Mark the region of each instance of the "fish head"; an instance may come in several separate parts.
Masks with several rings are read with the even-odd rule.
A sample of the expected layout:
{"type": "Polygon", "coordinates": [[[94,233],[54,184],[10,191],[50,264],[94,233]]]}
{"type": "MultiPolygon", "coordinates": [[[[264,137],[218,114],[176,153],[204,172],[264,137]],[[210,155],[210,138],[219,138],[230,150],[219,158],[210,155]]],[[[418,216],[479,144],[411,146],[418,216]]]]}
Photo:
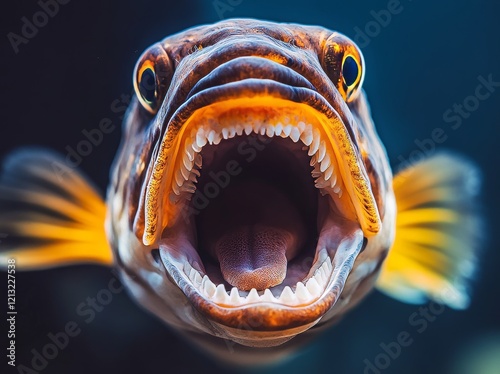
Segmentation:
{"type": "Polygon", "coordinates": [[[392,176],[385,151],[375,131],[362,87],[365,66],[361,50],[347,36],[319,27],[238,19],[193,28],[165,39],[147,49],[138,61],[134,74],[135,97],[126,115],[122,144],[114,165],[108,196],[107,229],[121,276],[131,293],[141,304],[172,326],[194,336],[204,333],[252,347],[278,346],[316,325],[324,325],[335,320],[370,291],[394,237],[395,202],[391,185],[392,176]]]}

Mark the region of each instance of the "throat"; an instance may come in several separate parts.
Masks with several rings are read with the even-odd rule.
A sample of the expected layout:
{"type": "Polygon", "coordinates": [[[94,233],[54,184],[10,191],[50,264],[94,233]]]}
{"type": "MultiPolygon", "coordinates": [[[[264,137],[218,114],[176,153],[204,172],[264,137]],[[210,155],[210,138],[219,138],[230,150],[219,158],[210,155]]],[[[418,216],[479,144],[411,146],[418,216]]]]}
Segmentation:
{"type": "Polygon", "coordinates": [[[253,181],[242,179],[229,189],[221,194],[220,198],[212,204],[200,222],[200,240],[201,248],[207,252],[219,262],[222,275],[225,281],[241,290],[250,290],[254,288],[261,290],[278,285],[285,279],[287,271],[287,265],[298,253],[306,241],[307,230],[298,210],[286,195],[265,181],[253,181]]]}

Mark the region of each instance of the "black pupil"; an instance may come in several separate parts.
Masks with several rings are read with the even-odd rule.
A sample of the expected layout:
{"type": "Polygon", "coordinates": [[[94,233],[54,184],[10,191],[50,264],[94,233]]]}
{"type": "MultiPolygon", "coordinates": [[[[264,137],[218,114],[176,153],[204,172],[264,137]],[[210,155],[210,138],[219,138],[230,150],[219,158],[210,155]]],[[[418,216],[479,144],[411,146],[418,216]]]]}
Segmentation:
{"type": "Polygon", "coordinates": [[[354,58],[350,56],[348,56],[344,61],[342,74],[345,82],[347,86],[350,86],[355,83],[356,80],[358,76],[358,65],[354,58]]]}
{"type": "Polygon", "coordinates": [[[155,100],[156,84],[155,74],[153,70],[148,68],[143,71],[140,80],[139,89],[142,96],[145,101],[152,104],[155,100]]]}

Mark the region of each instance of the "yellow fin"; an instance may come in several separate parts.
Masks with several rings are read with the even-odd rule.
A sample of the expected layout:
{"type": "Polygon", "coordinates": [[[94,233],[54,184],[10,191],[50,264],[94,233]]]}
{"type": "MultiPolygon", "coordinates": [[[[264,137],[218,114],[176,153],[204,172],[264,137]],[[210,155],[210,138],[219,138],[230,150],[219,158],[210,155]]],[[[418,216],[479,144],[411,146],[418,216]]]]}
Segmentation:
{"type": "Polygon", "coordinates": [[[397,206],[396,231],[395,241],[383,266],[377,285],[382,292],[402,301],[412,303],[423,303],[430,299],[458,309],[466,308],[469,302],[468,283],[472,277],[476,268],[477,249],[480,244],[481,228],[475,196],[479,193],[480,179],[476,168],[469,162],[459,157],[443,153],[427,159],[403,171],[395,176],[393,183],[397,206]]]}
{"type": "Polygon", "coordinates": [[[32,270],[79,263],[97,263],[107,265],[112,265],[112,253],[106,237],[104,225],[106,206],[99,194],[86,178],[75,169],[68,167],[62,157],[50,151],[42,149],[24,149],[15,152],[5,160],[0,180],[0,267],[6,267],[8,258],[16,258],[16,268],[22,270],[32,270]]]}

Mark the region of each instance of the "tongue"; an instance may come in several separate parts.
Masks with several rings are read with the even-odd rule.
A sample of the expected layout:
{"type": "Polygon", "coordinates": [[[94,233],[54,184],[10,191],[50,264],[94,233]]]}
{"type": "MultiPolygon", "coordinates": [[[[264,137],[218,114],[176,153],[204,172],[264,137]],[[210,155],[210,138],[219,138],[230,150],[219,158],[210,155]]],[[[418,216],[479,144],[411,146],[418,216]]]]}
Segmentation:
{"type": "Polygon", "coordinates": [[[241,183],[235,181],[228,188],[203,211],[202,220],[202,233],[201,242],[208,247],[209,252],[218,259],[223,278],[230,284],[241,290],[249,290],[253,289],[262,290],[279,284],[286,278],[287,264],[299,251],[305,241],[306,230],[299,213],[296,208],[287,197],[271,185],[264,182],[248,181],[241,183]]]}
{"type": "Polygon", "coordinates": [[[287,249],[292,249],[297,239],[293,234],[285,230],[258,225],[244,226],[225,235],[215,244],[215,250],[224,279],[229,283],[241,290],[249,290],[253,288],[260,290],[280,284],[285,279],[287,268],[287,249]]]}

